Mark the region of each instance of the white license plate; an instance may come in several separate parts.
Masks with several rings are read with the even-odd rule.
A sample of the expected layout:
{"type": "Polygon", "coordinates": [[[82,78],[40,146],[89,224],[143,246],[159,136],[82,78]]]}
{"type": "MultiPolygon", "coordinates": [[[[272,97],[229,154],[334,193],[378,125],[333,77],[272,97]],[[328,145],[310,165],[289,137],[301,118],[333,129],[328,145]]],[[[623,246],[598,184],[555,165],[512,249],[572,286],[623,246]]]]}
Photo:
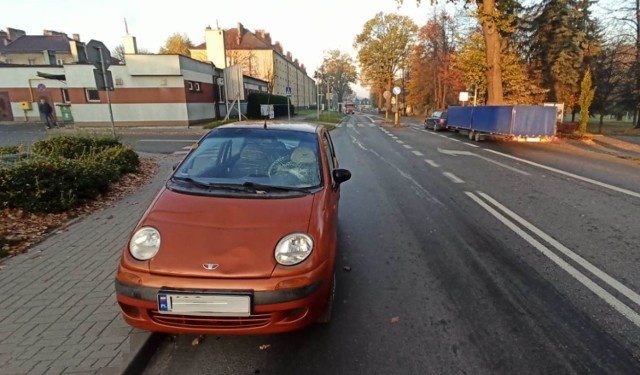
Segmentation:
{"type": "Polygon", "coordinates": [[[158,309],[159,313],[168,314],[202,316],[249,316],[251,312],[251,300],[249,295],[224,295],[202,294],[188,294],[158,293],[158,309]]]}

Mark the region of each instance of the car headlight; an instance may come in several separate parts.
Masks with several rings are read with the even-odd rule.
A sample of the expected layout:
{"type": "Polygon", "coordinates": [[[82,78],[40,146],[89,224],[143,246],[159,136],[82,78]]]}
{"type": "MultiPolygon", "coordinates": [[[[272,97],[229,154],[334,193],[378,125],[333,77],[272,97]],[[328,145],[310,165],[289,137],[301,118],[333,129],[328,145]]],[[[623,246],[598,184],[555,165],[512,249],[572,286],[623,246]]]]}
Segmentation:
{"type": "Polygon", "coordinates": [[[312,252],[314,244],[312,239],[309,235],[302,233],[293,233],[282,238],[277,245],[275,251],[275,257],[277,262],[282,265],[289,266],[297,264],[305,260],[312,252]]]}
{"type": "Polygon", "coordinates": [[[144,227],[135,232],[129,243],[129,251],[133,257],[139,260],[148,260],[154,257],[160,248],[161,238],[159,231],[151,227],[144,227]]]}

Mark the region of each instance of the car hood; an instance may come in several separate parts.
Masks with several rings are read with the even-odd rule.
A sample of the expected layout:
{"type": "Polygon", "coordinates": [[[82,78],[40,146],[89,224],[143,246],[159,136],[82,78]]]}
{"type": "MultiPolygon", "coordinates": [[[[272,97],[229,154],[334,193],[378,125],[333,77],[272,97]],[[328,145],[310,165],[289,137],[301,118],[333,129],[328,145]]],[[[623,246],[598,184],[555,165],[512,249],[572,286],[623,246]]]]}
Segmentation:
{"type": "Polygon", "coordinates": [[[161,233],[161,245],[158,254],[149,261],[149,271],[154,274],[194,277],[235,278],[260,278],[269,277],[277,264],[274,257],[274,251],[279,239],[292,232],[307,232],[314,198],[313,194],[288,198],[268,199],[249,199],[190,195],[178,193],[165,189],[161,193],[140,224],[155,227],[161,233]]]}

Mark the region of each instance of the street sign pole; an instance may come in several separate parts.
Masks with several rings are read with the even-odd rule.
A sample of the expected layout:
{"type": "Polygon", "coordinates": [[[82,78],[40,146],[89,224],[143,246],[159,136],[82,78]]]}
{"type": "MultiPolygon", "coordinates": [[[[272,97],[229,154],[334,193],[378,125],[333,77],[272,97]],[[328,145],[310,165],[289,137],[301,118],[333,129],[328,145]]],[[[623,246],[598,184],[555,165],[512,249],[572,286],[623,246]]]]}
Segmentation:
{"type": "Polygon", "coordinates": [[[106,66],[105,65],[102,49],[102,47],[98,47],[100,57],[102,74],[104,82],[110,117],[112,131],[112,135],[115,140],[116,136],[114,120],[112,107],[109,90],[110,90],[107,80],[106,66]]]}

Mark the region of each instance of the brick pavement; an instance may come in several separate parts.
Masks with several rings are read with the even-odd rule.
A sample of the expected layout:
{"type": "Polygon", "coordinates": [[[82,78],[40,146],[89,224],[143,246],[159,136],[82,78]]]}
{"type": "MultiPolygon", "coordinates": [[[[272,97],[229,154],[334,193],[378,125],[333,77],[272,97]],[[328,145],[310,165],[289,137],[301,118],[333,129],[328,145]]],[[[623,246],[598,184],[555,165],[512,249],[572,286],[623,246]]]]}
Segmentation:
{"type": "Polygon", "coordinates": [[[0,374],[103,374],[120,373],[151,334],[129,327],[120,316],[115,297],[114,278],[121,251],[133,227],[162,185],[177,160],[176,156],[156,156],[159,164],[159,172],[149,184],[107,208],[77,220],[65,229],[58,231],[25,253],[6,260],[0,267],[0,374]]]}

